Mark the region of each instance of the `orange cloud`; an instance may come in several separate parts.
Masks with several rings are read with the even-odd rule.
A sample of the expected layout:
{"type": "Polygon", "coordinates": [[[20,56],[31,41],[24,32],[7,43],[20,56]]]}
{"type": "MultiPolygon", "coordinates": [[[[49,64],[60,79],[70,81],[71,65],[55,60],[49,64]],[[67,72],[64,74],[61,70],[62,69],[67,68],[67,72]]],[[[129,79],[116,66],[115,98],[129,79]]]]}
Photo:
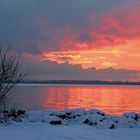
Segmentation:
{"type": "Polygon", "coordinates": [[[47,53],[47,52],[42,53],[41,58],[41,60],[48,60],[56,62],[60,64],[67,62],[72,65],[77,64],[81,65],[83,68],[87,68],[96,67],[97,69],[104,68],[113,67],[117,69],[127,69],[140,70],[140,62],[139,64],[140,57],[140,53],[139,55],[140,50],[139,46],[140,42],[140,38],[139,38],[135,40],[131,40],[124,44],[119,45],[114,47],[107,47],[100,49],[93,49],[87,50],[89,49],[82,51],[84,50],[80,50],[62,51],[56,51],[47,53]]]}
{"type": "Polygon", "coordinates": [[[125,69],[140,70],[140,62],[139,64],[140,56],[140,15],[137,13],[140,12],[139,6],[131,5],[131,7],[128,5],[119,10],[113,10],[107,13],[103,13],[100,15],[95,15],[89,16],[89,21],[90,23],[88,29],[79,30],[71,26],[67,26],[54,30],[52,34],[52,39],[56,44],[58,46],[56,50],[52,51],[51,50],[43,51],[40,57],[41,61],[49,60],[61,64],[66,62],[72,65],[81,65],[83,69],[94,67],[98,69],[107,68],[112,67],[116,69],[125,69]]]}

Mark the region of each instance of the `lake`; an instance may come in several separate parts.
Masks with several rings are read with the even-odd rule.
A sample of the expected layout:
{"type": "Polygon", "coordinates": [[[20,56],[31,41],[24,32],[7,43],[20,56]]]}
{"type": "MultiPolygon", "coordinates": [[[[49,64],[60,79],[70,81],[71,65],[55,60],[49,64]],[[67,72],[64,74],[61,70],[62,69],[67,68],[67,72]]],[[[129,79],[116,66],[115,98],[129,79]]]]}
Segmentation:
{"type": "Polygon", "coordinates": [[[54,109],[57,110],[80,108],[90,109],[95,108],[99,109],[111,114],[118,115],[119,115],[125,112],[140,112],[140,86],[111,86],[87,85],[47,85],[43,84],[45,85],[18,85],[14,91],[16,91],[14,93],[13,106],[25,109],[29,111],[30,110],[54,109]]]}

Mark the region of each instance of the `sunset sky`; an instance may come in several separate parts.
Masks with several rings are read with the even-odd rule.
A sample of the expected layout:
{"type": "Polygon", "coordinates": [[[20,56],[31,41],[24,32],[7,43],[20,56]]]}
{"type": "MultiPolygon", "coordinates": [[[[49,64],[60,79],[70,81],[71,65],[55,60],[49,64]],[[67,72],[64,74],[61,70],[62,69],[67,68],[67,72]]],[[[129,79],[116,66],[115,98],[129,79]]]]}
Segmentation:
{"type": "Polygon", "coordinates": [[[14,47],[16,51],[20,50],[22,57],[22,61],[24,68],[30,69],[30,79],[37,80],[105,80],[114,81],[118,80],[125,81],[140,81],[140,8],[140,0],[23,0],[4,0],[0,2],[0,45],[4,47],[8,46],[10,43],[14,47]]]}

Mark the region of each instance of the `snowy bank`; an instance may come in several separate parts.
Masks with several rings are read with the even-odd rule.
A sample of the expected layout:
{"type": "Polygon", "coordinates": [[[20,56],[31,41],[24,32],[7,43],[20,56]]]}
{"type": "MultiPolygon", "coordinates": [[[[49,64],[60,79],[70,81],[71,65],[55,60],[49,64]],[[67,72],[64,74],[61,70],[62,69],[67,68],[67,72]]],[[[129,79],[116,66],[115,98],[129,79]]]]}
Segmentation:
{"type": "Polygon", "coordinates": [[[29,122],[41,122],[50,125],[77,125],[88,125],[97,128],[111,129],[120,128],[140,128],[140,114],[134,112],[128,113],[126,113],[121,116],[113,116],[105,113],[99,110],[95,109],[90,110],[80,109],[73,109],[75,110],[70,110],[56,111],[52,110],[29,112],[26,115],[24,119],[24,121],[29,122]]]}
{"type": "MultiPolygon", "coordinates": [[[[89,110],[79,109],[76,109],[72,110],[67,110],[59,111],[49,110],[29,112],[26,113],[19,118],[20,115],[18,115],[16,111],[12,116],[18,116],[18,119],[14,119],[11,123],[7,125],[1,124],[0,129],[0,140],[78,140],[76,139],[85,140],[126,140],[124,139],[131,140],[139,140],[140,138],[140,114],[136,113],[126,113],[121,116],[112,116],[101,111],[96,109],[89,110]]],[[[20,113],[18,112],[20,114],[21,114],[21,110],[20,113]]]]}

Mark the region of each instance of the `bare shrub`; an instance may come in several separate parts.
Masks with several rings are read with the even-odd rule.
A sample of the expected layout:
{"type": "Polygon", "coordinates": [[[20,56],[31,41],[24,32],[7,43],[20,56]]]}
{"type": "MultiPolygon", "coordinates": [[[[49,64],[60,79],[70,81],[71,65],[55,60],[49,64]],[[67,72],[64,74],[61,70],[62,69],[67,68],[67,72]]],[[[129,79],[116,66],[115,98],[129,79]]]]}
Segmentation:
{"type": "Polygon", "coordinates": [[[1,122],[7,120],[7,111],[6,111],[8,106],[11,99],[11,91],[15,86],[18,82],[19,83],[24,80],[24,79],[27,74],[21,72],[20,55],[16,53],[16,52],[11,49],[11,47],[7,47],[6,49],[2,49],[2,47],[0,47],[0,118],[1,122]]]}

